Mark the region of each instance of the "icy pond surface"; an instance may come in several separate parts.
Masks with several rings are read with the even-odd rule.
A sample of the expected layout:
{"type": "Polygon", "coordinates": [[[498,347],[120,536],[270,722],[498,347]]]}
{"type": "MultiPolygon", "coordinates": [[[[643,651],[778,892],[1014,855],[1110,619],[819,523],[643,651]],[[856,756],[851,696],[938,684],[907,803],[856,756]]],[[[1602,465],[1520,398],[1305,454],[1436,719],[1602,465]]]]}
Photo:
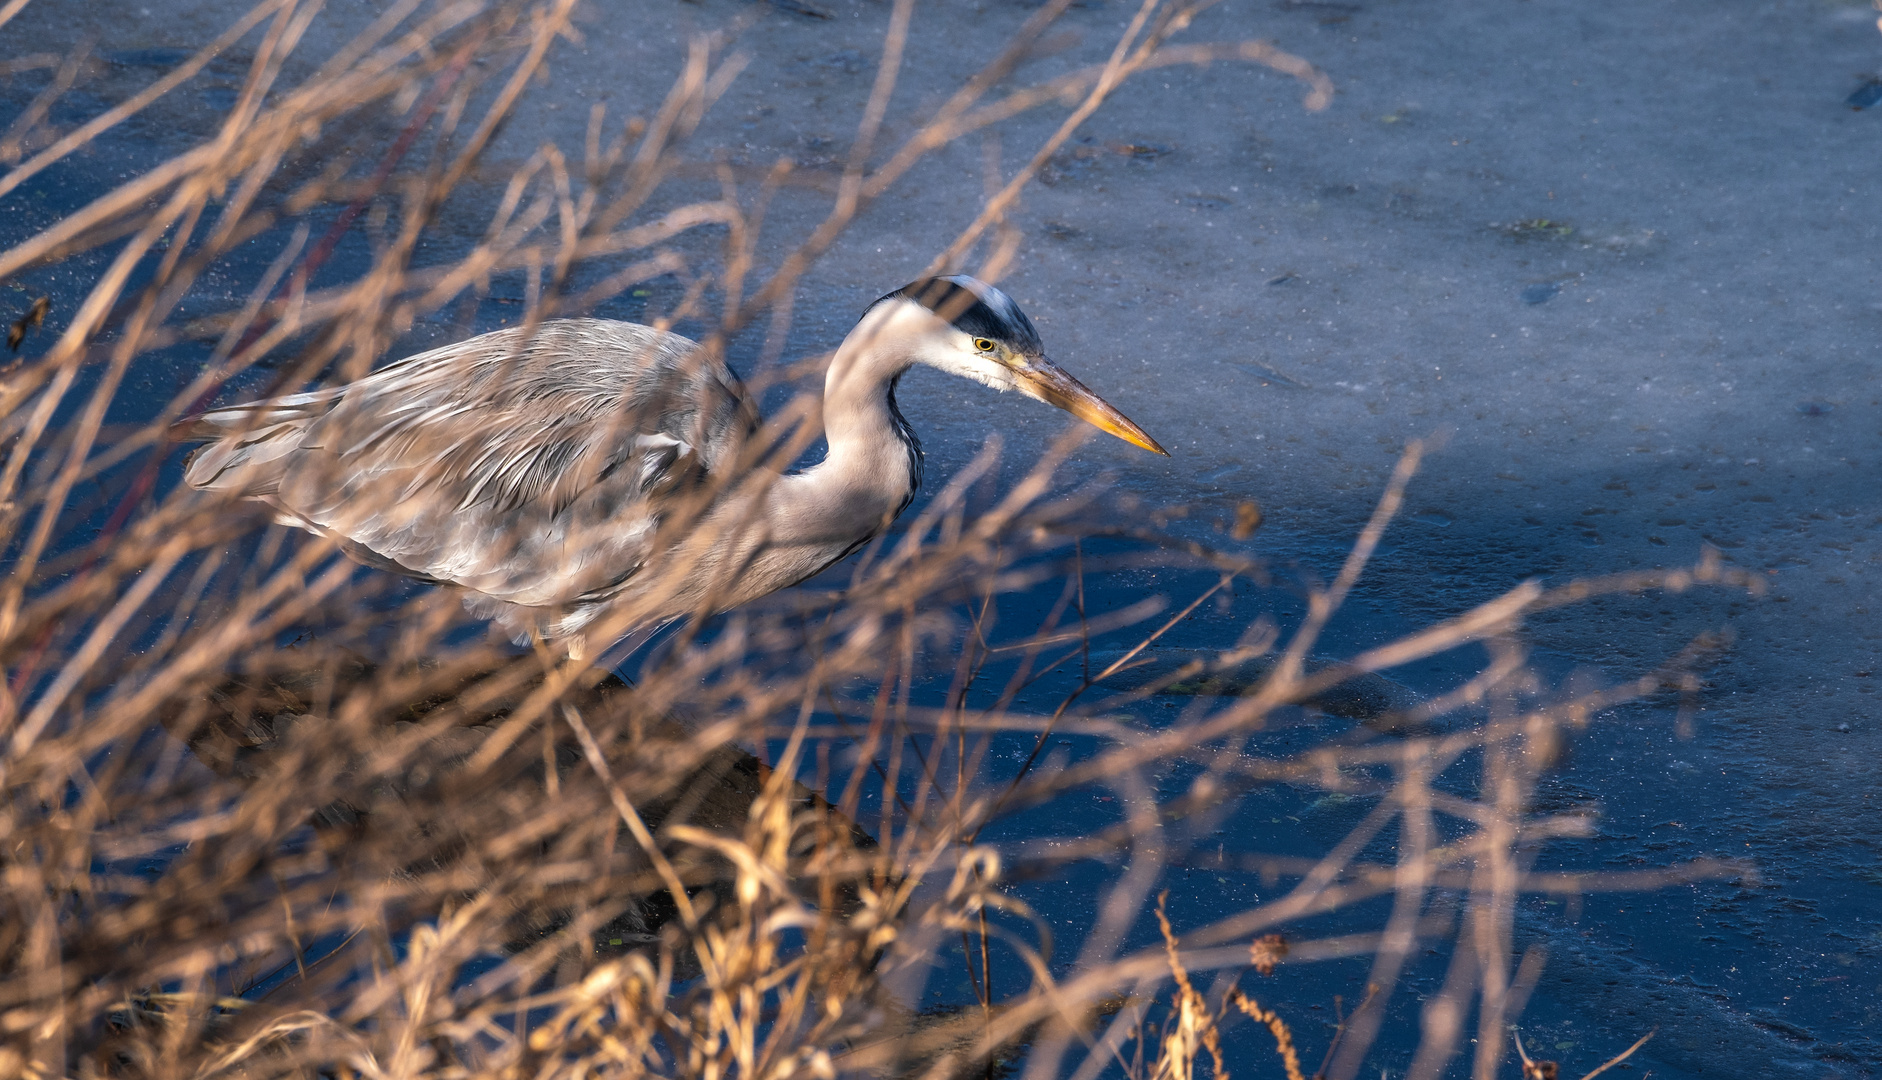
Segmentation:
{"type": "MultiPolygon", "coordinates": [[[[1563,866],[1634,869],[1709,855],[1751,860],[1761,878],[1523,906],[1517,944],[1548,943],[1551,962],[1521,1024],[1548,1056],[1596,1063],[1657,1024],[1661,1034],[1628,1064],[1660,1077],[1867,1076],[1882,1070],[1882,723],[1882,594],[1882,273],[1882,109],[1847,105],[1882,61],[1875,9],[1852,0],[1495,2],[1229,0],[1201,16],[1187,40],[1270,39],[1325,69],[1339,90],[1330,109],[1308,114],[1293,79],[1239,63],[1159,70],[1121,91],[1027,194],[1015,218],[1026,240],[1006,286],[1038,323],[1054,356],[1172,449],[1168,461],[1093,439],[1077,461],[1155,502],[1188,502],[1202,523],[1255,499],[1267,514],[1253,550],[1276,565],[1330,579],[1408,438],[1439,437],[1400,520],[1324,652],[1363,647],[1465,609],[1518,583],[1696,562],[1705,544],[1769,579],[1762,601],[1723,591],[1621,598],[1559,613],[1530,628],[1544,671],[1624,680],[1654,666],[1707,628],[1735,632],[1682,733],[1670,703],[1617,709],[1583,732],[1541,794],[1550,805],[1599,804],[1598,835],[1551,849],[1563,866]]],[[[818,0],[832,20],[769,9],[741,40],[753,58],[697,139],[753,179],[782,154],[805,165],[772,212],[779,233],[798,236],[821,214],[869,84],[889,6],[876,0],[818,0]]],[[[548,139],[578,153],[592,101],[622,115],[654,109],[695,31],[723,25],[746,9],[732,0],[592,2],[543,87],[498,142],[492,177],[548,139]]],[[[800,293],[793,355],[830,347],[870,299],[905,282],[970,219],[982,194],[986,146],[974,139],[940,153],[854,227],[800,293]]],[[[225,0],[35,0],[8,30],[12,49],[59,51],[93,39],[104,67],[59,105],[54,120],[71,126],[122,98],[219,32],[245,5],[225,0]]],[[[221,83],[191,88],[0,202],[0,241],[14,242],[210,131],[240,80],[239,65],[221,83]]],[[[1007,437],[1009,481],[1067,421],[1033,404],[920,371],[904,385],[902,404],[929,448],[932,491],[997,429],[1007,437]]],[[[889,133],[901,132],[997,48],[1032,9],[1011,0],[926,6],[917,13],[889,133]]],[[[1032,82],[1101,58],[1134,4],[1081,0],[1018,77],[1032,82]]],[[[1224,826],[1298,831],[1263,848],[1330,844],[1366,807],[1275,796],[1224,826]]],[[[1444,976],[1441,956],[1411,969],[1375,1058],[1395,1075],[1416,1032],[1418,1003],[1444,976]]],[[[59,327],[100,264],[83,260],[0,285],[4,307],[50,291],[59,327]]],[[[1364,959],[1305,970],[1282,993],[1298,1005],[1363,994],[1364,959]]],[[[1250,901],[1261,881],[1225,876],[1171,896],[1177,928],[1209,919],[1212,895],[1250,901]]],[[[1049,109],[1000,129],[1008,171],[1064,114],[1049,109]]],[[[1085,891],[1033,896],[1074,954],[1085,891]]],[[[376,13],[377,4],[334,0],[313,33],[337,42],[376,13]]],[[[1227,625],[1202,617],[1172,633],[1172,646],[1219,646],[1227,625]]],[[[9,114],[32,100],[48,71],[0,81],[9,114]]],[[[1402,674],[1416,690],[1440,687],[1470,661],[1402,674]]],[[[154,368],[134,375],[163,397],[188,374],[154,368]]],[[[402,352],[446,339],[444,321],[415,327],[402,352]]]]}

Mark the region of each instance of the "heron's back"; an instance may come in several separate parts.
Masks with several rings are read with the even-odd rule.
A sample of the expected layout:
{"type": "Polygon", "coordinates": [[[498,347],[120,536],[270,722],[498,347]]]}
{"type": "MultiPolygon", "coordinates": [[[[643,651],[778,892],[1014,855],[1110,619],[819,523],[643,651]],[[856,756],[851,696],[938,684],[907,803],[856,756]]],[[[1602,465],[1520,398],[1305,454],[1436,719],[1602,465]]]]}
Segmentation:
{"type": "Polygon", "coordinates": [[[502,330],[407,358],[345,386],[212,410],[193,422],[187,435],[208,442],[187,463],[186,483],[266,501],[286,523],[334,536],[365,561],[426,579],[455,582],[505,604],[551,608],[587,601],[616,589],[643,564],[666,505],[733,460],[758,421],[733,374],[689,339],[634,323],[594,319],[572,319],[502,330]]]}

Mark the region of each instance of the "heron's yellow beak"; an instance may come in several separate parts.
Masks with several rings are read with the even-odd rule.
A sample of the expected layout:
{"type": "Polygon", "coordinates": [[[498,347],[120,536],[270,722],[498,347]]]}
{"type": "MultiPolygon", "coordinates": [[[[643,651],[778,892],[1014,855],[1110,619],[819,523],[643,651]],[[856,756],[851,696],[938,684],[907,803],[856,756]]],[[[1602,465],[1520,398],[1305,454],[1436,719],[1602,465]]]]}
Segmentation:
{"type": "Polygon", "coordinates": [[[1043,357],[1029,357],[1016,360],[1008,367],[1016,381],[1016,388],[1029,396],[1065,410],[1105,432],[1146,450],[1168,457],[1167,451],[1142,429],[1064,370],[1043,357]]]}

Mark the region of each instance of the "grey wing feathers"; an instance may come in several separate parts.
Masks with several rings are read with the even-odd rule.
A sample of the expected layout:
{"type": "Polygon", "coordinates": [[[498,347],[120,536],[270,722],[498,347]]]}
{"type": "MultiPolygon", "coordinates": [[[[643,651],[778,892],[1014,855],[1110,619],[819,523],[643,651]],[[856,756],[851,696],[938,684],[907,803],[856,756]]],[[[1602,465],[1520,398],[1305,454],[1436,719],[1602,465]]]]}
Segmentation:
{"type": "Polygon", "coordinates": [[[658,526],[661,497],[720,466],[757,422],[734,377],[685,338],[631,323],[581,319],[544,323],[526,338],[520,329],[499,331],[403,360],[346,386],[214,410],[195,420],[188,434],[211,441],[187,463],[186,483],[265,500],[285,522],[337,536],[366,561],[425,578],[458,583],[509,603],[537,606],[565,604],[604,592],[634,572],[658,526]]]}
{"type": "Polygon", "coordinates": [[[185,424],[181,437],[208,443],[189,455],[184,479],[192,486],[220,490],[231,486],[224,478],[232,469],[244,472],[243,492],[257,497],[271,494],[282,466],[266,467],[299,450],[307,424],[324,414],[340,391],[334,390],[285,397],[210,411],[185,424]]]}

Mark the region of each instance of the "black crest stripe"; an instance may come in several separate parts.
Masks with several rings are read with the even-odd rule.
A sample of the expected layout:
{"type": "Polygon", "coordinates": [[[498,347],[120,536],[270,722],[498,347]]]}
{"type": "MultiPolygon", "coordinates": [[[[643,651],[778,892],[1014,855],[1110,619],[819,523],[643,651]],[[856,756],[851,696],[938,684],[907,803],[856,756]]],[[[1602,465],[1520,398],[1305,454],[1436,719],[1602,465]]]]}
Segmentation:
{"type": "Polygon", "coordinates": [[[967,335],[995,340],[1023,355],[1043,355],[1043,345],[1035,327],[1021,309],[1000,290],[970,278],[923,278],[876,300],[877,304],[896,299],[910,300],[950,319],[953,326],[967,335]]]}

